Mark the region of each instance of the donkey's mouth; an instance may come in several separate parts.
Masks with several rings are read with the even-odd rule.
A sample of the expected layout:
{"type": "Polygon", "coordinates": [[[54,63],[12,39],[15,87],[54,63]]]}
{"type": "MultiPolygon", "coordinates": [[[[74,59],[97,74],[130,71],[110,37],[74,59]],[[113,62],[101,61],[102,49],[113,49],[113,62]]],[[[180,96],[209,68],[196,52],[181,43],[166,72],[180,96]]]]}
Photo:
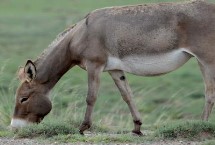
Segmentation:
{"type": "Polygon", "coordinates": [[[27,124],[31,123],[23,119],[16,118],[12,118],[10,126],[12,129],[16,129],[29,125],[27,124]]]}
{"type": "Polygon", "coordinates": [[[16,118],[12,118],[10,126],[8,128],[13,131],[15,132],[19,130],[21,128],[26,126],[30,124],[34,124],[34,123],[38,124],[42,121],[44,117],[41,117],[37,119],[36,122],[30,122],[23,119],[16,118]]]}

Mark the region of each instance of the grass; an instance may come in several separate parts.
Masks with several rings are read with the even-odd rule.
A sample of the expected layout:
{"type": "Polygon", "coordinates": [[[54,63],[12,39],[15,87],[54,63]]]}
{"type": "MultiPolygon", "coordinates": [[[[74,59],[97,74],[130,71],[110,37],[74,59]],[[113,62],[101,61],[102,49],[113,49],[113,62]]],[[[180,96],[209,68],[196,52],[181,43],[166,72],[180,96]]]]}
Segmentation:
{"type": "Polygon", "coordinates": [[[32,138],[42,136],[47,138],[50,137],[55,136],[59,134],[64,135],[72,134],[76,133],[77,135],[78,131],[77,128],[74,127],[69,125],[68,123],[63,122],[63,123],[58,122],[52,123],[54,122],[49,123],[51,122],[47,123],[42,123],[38,125],[36,124],[31,125],[27,127],[23,128],[17,132],[17,137],[22,138],[32,138]]]}
{"type": "Polygon", "coordinates": [[[203,141],[202,145],[214,145],[215,144],[215,140],[208,140],[204,142],[203,141]]]}
{"type": "Polygon", "coordinates": [[[160,137],[164,139],[178,139],[182,138],[190,140],[195,140],[210,139],[215,137],[215,125],[214,123],[199,121],[194,120],[196,121],[178,121],[174,123],[169,123],[158,128],[157,132],[155,134],[160,137]]]}
{"type": "Polygon", "coordinates": [[[68,136],[60,135],[56,136],[50,139],[50,141],[59,141],[65,143],[71,142],[74,143],[84,142],[85,143],[99,143],[103,144],[112,143],[130,143],[132,142],[137,143],[141,143],[146,142],[144,138],[135,137],[130,135],[118,135],[98,134],[93,137],[89,137],[77,135],[66,135],[68,136]]]}
{"type": "MultiPolygon", "coordinates": [[[[215,136],[215,125],[214,123],[198,121],[194,120],[182,120],[173,122],[171,121],[168,123],[160,125],[145,131],[145,136],[141,137],[131,135],[131,133],[127,132],[116,132],[112,130],[108,129],[104,129],[101,132],[101,127],[95,126],[91,129],[91,132],[87,132],[85,136],[79,134],[77,129],[79,122],[62,122],[54,120],[42,123],[38,125],[31,125],[27,127],[20,129],[16,134],[16,138],[35,138],[46,139],[50,142],[57,142],[70,143],[68,142],[76,143],[80,142],[91,143],[131,143],[143,143],[158,142],[162,140],[176,140],[193,141],[197,141],[206,144],[212,143],[215,136]]],[[[8,135],[12,135],[5,131],[2,136],[8,135]]],[[[0,136],[2,134],[0,131],[0,136]]]]}
{"type": "Polygon", "coordinates": [[[33,138],[48,139],[49,142],[61,142],[66,143],[71,142],[75,143],[79,142],[92,143],[111,143],[109,142],[116,143],[128,143],[133,142],[140,143],[147,139],[147,142],[149,137],[145,137],[141,138],[136,136],[131,136],[131,134],[129,133],[120,133],[120,134],[107,129],[102,128],[97,126],[93,126],[91,130],[90,134],[84,136],[79,134],[77,128],[79,123],[71,122],[65,122],[55,121],[51,121],[42,123],[38,125],[31,125],[27,127],[23,128],[19,130],[15,133],[16,138],[33,138]]]}
{"type": "MultiPolygon", "coordinates": [[[[7,126],[9,125],[13,110],[15,100],[14,95],[19,82],[16,77],[16,72],[19,66],[24,65],[27,59],[34,59],[48,46],[58,33],[74,23],[80,20],[89,12],[97,8],[116,5],[123,5],[152,2],[173,1],[169,0],[108,0],[63,0],[60,2],[56,0],[39,1],[25,0],[12,0],[8,1],[2,1],[0,7],[0,90],[0,137],[9,137],[13,136],[29,138],[35,137],[39,138],[48,139],[51,141],[68,142],[83,142],[92,143],[101,142],[106,143],[110,142],[123,143],[134,142],[132,143],[150,142],[153,140],[162,138],[167,139],[180,137],[185,138],[182,134],[190,133],[191,138],[198,139],[198,131],[202,131],[208,127],[212,130],[214,129],[211,123],[215,121],[215,115],[213,110],[208,123],[191,121],[191,123],[183,120],[199,120],[204,104],[204,90],[203,81],[196,60],[192,59],[181,68],[174,72],[163,76],[147,78],[126,74],[134,94],[134,100],[141,114],[143,122],[142,130],[147,130],[152,133],[142,138],[134,137],[129,134],[133,127],[132,119],[126,103],[122,100],[118,91],[110,77],[107,73],[102,74],[99,96],[94,110],[93,125],[91,131],[93,135],[85,137],[78,135],[78,128],[83,118],[86,106],[85,99],[87,87],[87,81],[86,72],[78,68],[74,68],[66,74],[62,78],[52,91],[51,98],[53,105],[53,109],[41,124],[30,126],[21,130],[15,134],[8,130],[7,126]],[[167,121],[168,125],[162,126],[167,121]],[[190,128],[192,132],[188,132],[190,128]]],[[[213,140],[204,141],[209,145],[213,140]]],[[[180,0],[173,0],[175,2],[180,0]]]]}

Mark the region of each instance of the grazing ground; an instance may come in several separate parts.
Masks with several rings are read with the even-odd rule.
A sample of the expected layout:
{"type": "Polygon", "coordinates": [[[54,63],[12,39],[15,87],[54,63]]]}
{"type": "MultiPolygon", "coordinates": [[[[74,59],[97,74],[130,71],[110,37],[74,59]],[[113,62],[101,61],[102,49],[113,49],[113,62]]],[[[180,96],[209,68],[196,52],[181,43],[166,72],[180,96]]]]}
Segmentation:
{"type": "MultiPolygon", "coordinates": [[[[142,130],[146,136],[142,137],[131,136],[130,132],[133,128],[132,119],[126,103],[123,102],[118,91],[110,77],[107,73],[102,74],[101,86],[99,95],[94,112],[93,126],[86,136],[82,136],[78,134],[78,127],[83,117],[86,106],[85,99],[87,87],[87,83],[86,72],[79,68],[75,68],[69,71],[59,82],[53,90],[51,94],[51,98],[53,105],[53,109],[40,125],[35,125],[24,128],[15,133],[10,131],[8,128],[13,111],[15,98],[14,95],[19,82],[16,76],[16,72],[19,66],[24,65],[27,59],[36,59],[43,49],[49,45],[59,32],[82,19],[88,12],[97,8],[118,5],[123,5],[156,2],[169,2],[166,0],[83,0],[39,0],[35,1],[31,0],[2,0],[0,6],[0,108],[0,144],[54,144],[65,143],[70,144],[74,143],[79,144],[115,143],[122,144],[126,143],[131,144],[143,143],[148,144],[215,144],[214,135],[215,137],[215,112],[213,111],[208,122],[204,122],[198,121],[202,112],[204,101],[204,88],[201,74],[195,59],[193,58],[181,68],[176,71],[166,75],[158,77],[140,77],[128,74],[126,74],[134,94],[134,100],[141,114],[143,122],[142,130]]],[[[173,2],[173,0],[168,1],[173,2]]],[[[180,1],[176,0],[174,2],[180,1]]]]}

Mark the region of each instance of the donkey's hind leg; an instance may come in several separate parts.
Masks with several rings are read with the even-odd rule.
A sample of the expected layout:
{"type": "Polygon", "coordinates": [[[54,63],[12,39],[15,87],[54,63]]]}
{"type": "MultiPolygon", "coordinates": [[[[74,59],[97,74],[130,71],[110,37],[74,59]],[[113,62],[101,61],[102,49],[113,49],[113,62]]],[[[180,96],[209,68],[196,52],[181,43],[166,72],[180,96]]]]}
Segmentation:
{"type": "Polygon", "coordinates": [[[202,65],[200,62],[199,65],[202,72],[203,77],[205,85],[205,104],[203,112],[202,117],[203,120],[207,121],[210,114],[214,105],[215,99],[215,64],[213,65],[214,64],[206,65],[202,65]]]}
{"type": "Polygon", "coordinates": [[[133,118],[134,124],[134,130],[132,132],[140,136],[142,136],[143,135],[141,131],[140,130],[142,123],[140,117],[140,115],[132,99],[133,95],[125,77],[124,72],[119,70],[114,70],[116,71],[109,71],[109,73],[113,79],[121,94],[123,99],[127,104],[128,105],[133,118]]]}

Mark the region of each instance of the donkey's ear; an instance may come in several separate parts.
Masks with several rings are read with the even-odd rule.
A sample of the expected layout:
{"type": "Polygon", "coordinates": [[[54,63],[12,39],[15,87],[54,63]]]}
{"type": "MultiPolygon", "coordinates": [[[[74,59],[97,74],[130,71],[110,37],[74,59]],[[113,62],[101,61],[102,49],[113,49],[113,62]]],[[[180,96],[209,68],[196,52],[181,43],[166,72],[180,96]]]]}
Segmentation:
{"type": "Polygon", "coordinates": [[[34,79],[36,78],[36,68],[34,64],[31,60],[28,60],[24,68],[24,72],[26,77],[25,79],[29,82],[30,82],[34,79]]]}
{"type": "Polygon", "coordinates": [[[27,80],[25,78],[24,67],[19,67],[18,71],[17,72],[18,77],[20,81],[22,81],[27,80]]]}

